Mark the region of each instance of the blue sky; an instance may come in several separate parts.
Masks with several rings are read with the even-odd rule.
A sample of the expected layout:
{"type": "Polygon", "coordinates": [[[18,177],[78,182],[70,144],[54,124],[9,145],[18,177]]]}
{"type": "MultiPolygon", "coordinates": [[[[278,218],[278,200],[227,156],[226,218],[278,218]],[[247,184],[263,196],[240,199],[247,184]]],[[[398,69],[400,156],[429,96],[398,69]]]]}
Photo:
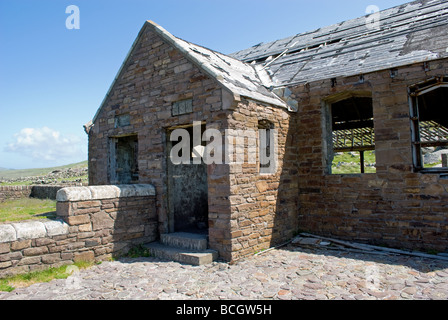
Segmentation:
{"type": "Polygon", "coordinates": [[[322,0],[307,1],[299,0],[142,0],[0,0],[0,167],[20,169],[25,168],[48,167],[87,160],[87,138],[82,126],[93,117],[145,20],[152,20],[178,37],[226,54],[247,48],[258,43],[271,41],[364,15],[369,5],[375,5],[382,10],[408,2],[396,0],[342,0],[338,1],[322,0]],[[70,4],[79,7],[80,29],[66,29],[66,20],[71,16],[65,10],[70,4]]]}

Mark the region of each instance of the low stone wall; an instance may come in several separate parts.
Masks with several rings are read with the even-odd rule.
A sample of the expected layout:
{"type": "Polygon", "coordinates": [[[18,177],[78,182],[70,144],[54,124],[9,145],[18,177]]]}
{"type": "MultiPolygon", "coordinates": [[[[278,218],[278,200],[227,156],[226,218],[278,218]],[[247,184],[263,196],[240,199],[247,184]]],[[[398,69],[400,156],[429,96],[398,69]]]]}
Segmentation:
{"type": "Polygon", "coordinates": [[[0,186],[0,202],[7,200],[14,200],[28,197],[42,199],[50,199],[55,200],[57,192],[61,189],[65,187],[72,186],[77,186],[77,184],[72,185],[40,185],[18,186],[0,186]]]}
{"type": "Polygon", "coordinates": [[[2,202],[8,199],[13,200],[30,197],[32,190],[32,186],[0,186],[0,202],[2,202]]]}
{"type": "Polygon", "coordinates": [[[61,189],[57,194],[57,220],[47,220],[29,221],[0,225],[0,277],[69,264],[79,260],[93,260],[98,261],[105,260],[113,256],[126,253],[132,246],[156,240],[158,233],[158,222],[155,204],[155,188],[151,185],[120,185],[113,186],[69,187],[61,189]]]}

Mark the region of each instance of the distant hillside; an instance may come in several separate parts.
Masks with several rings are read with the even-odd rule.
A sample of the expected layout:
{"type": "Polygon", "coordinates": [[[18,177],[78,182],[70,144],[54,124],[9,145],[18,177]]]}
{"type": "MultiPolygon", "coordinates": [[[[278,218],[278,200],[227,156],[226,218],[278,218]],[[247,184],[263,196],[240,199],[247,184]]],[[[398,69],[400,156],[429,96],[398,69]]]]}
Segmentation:
{"type": "Polygon", "coordinates": [[[87,161],[83,161],[78,163],[70,164],[62,166],[45,168],[26,169],[10,170],[11,169],[1,170],[0,168],[0,180],[11,180],[16,179],[28,177],[27,178],[46,176],[54,172],[71,170],[75,170],[84,169],[88,167],[87,161]]]}

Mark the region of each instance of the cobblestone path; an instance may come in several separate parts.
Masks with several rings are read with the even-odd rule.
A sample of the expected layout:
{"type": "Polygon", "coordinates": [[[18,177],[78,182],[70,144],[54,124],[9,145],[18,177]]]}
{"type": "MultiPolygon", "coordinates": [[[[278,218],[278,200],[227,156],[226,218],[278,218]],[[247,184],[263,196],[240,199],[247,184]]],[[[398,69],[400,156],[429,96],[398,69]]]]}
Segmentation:
{"type": "Polygon", "coordinates": [[[0,300],[18,299],[25,300],[37,299],[50,300],[72,300],[87,299],[91,300],[110,299],[159,299],[166,300],[213,299],[248,299],[255,300],[264,299],[311,300],[344,299],[353,300],[376,299],[425,299],[448,300],[448,262],[409,256],[373,256],[369,254],[319,249],[306,249],[289,246],[273,250],[254,256],[231,265],[219,262],[204,266],[192,266],[150,258],[126,259],[103,263],[87,269],[75,272],[67,279],[35,284],[25,288],[18,288],[10,293],[0,292],[0,300]]]}

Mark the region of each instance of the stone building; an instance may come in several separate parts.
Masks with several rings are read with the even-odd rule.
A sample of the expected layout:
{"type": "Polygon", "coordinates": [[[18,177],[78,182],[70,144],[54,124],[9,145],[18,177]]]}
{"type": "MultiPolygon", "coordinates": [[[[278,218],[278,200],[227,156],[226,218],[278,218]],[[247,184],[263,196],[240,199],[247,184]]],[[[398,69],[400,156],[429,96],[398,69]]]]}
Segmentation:
{"type": "Polygon", "coordinates": [[[184,231],[208,234],[209,247],[218,251],[221,258],[232,261],[284,242],[300,230],[318,234],[397,247],[448,251],[448,166],[446,159],[448,140],[448,0],[421,0],[273,42],[260,44],[230,55],[225,55],[175,37],[160,26],[150,21],[145,23],[94,118],[84,127],[89,137],[89,184],[94,185],[146,183],[155,185],[159,231],[160,235],[184,231]],[[337,172],[338,158],[348,155],[356,160],[352,167],[355,172],[337,172]],[[177,148],[182,130],[190,137],[187,150],[177,148]],[[427,165],[426,154],[436,157],[435,164],[427,165]],[[206,162],[203,151],[210,156],[223,161],[206,162]],[[181,163],[173,161],[173,155],[183,157],[181,163]],[[217,143],[210,154],[211,143],[217,143]]]}

